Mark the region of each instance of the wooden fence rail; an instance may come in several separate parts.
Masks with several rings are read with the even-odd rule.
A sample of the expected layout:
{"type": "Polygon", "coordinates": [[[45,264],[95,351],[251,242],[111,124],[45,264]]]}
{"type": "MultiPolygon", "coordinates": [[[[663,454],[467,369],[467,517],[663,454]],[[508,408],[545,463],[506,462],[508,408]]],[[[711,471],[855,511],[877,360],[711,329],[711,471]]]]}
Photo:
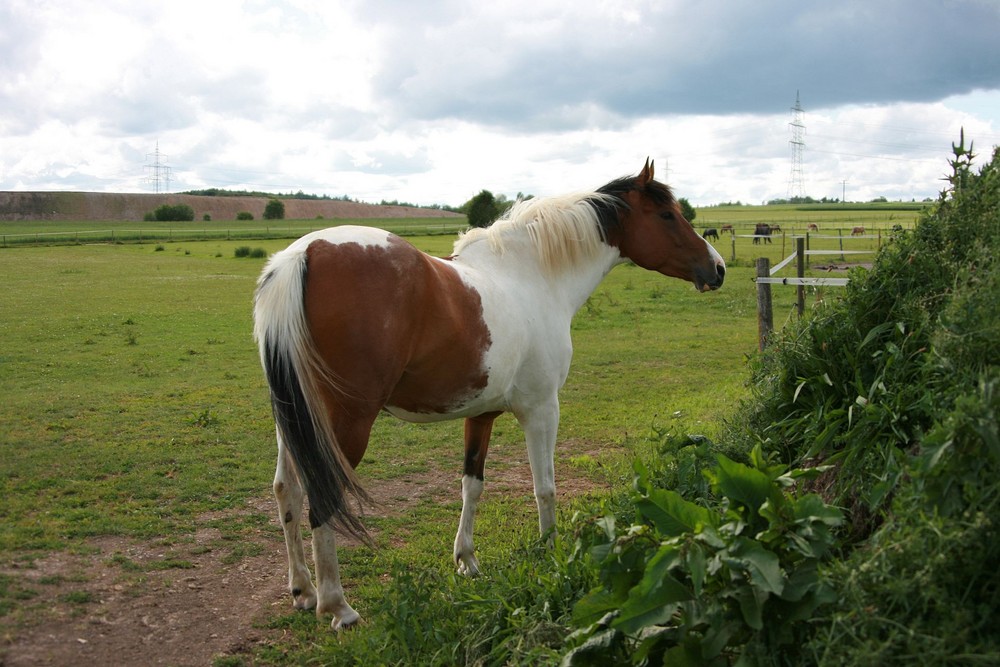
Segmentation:
{"type": "Polygon", "coordinates": [[[794,285],[797,289],[797,312],[800,318],[804,315],[806,286],[846,286],[849,282],[849,278],[811,277],[805,276],[806,258],[811,255],[838,255],[871,254],[877,250],[843,250],[842,242],[844,238],[860,238],[856,237],[841,237],[841,250],[807,250],[807,237],[796,237],[796,251],[771,268],[769,258],[763,257],[756,259],[756,273],[758,316],[758,344],[760,351],[764,350],[774,329],[773,320],[773,304],[771,290],[771,285],[794,285]],[[776,273],[793,261],[796,260],[797,275],[793,277],[775,277],[776,273]]]}

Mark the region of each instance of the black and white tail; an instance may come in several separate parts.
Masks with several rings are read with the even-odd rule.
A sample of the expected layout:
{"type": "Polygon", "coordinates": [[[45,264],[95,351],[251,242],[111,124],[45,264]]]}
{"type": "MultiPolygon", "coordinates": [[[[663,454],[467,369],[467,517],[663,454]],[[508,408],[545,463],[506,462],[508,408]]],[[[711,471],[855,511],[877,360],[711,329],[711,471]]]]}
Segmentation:
{"type": "Polygon", "coordinates": [[[265,268],[258,282],[254,302],[254,334],[269,387],[272,407],[280,438],[291,456],[309,499],[311,528],[330,522],[344,531],[368,543],[369,537],[349,496],[366,503],[369,499],[336,441],[330,414],[322,399],[322,389],[335,389],[332,377],[317,352],[305,317],[304,294],[307,267],[305,251],[292,247],[274,255],[265,268]]]}

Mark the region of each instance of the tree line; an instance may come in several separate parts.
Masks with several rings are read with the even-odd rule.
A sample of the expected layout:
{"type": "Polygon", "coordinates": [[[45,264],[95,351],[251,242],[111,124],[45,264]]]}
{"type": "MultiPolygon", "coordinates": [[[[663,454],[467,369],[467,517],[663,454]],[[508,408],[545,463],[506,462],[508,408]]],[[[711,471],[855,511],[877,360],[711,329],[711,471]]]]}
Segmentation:
{"type": "MultiPolygon", "coordinates": [[[[495,196],[488,190],[484,189],[456,210],[466,215],[469,225],[473,227],[487,227],[507,212],[517,200],[533,199],[533,195],[518,194],[514,201],[502,194],[495,196]]],[[[695,220],[696,212],[692,205],[684,197],[678,200],[682,214],[689,222],[695,220]]]]}

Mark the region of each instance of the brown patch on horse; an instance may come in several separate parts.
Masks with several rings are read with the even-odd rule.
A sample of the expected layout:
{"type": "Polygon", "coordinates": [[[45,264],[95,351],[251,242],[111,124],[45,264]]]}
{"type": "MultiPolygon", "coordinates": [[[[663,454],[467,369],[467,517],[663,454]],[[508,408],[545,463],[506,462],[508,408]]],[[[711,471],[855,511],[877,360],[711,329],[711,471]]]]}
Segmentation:
{"type": "Polygon", "coordinates": [[[336,244],[317,239],[307,249],[307,275],[304,298],[307,320],[315,344],[333,379],[351,378],[349,383],[329,390],[324,398],[330,410],[336,413],[334,424],[340,447],[354,466],[362,459],[374,418],[385,405],[416,413],[445,413],[459,407],[486,387],[488,376],[482,360],[492,341],[483,317],[480,295],[463,283],[454,267],[425,255],[400,238],[390,234],[388,247],[368,246],[351,242],[336,244]]]}
{"type": "Polygon", "coordinates": [[[464,430],[465,450],[464,475],[473,476],[482,481],[484,477],[484,467],[494,420],[503,413],[496,411],[465,419],[464,430]]]}

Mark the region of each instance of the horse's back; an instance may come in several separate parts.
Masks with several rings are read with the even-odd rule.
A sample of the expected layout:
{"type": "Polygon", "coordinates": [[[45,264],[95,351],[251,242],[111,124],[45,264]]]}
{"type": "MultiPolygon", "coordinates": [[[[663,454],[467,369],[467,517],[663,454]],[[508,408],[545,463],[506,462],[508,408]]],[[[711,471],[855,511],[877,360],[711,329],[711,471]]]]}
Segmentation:
{"type": "Polygon", "coordinates": [[[309,327],[319,353],[335,376],[345,381],[347,392],[370,409],[392,408],[411,417],[449,414],[472,401],[489,382],[484,360],[491,338],[483,317],[481,299],[477,291],[465,283],[450,262],[428,256],[399,237],[383,231],[366,228],[335,228],[305,238],[297,249],[305,253],[307,278],[303,296],[309,327]]]}

